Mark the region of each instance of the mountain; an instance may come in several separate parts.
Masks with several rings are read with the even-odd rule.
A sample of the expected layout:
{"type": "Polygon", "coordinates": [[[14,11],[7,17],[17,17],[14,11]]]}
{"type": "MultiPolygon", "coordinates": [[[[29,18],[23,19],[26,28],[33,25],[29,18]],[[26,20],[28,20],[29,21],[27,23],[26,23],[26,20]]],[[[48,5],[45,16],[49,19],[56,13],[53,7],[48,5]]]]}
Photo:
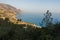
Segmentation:
{"type": "Polygon", "coordinates": [[[10,5],[2,3],[0,3],[0,17],[7,18],[15,18],[17,13],[20,13],[21,11],[21,10],[14,7],[10,5]]]}
{"type": "Polygon", "coordinates": [[[2,3],[0,3],[0,10],[4,10],[10,12],[14,12],[12,13],[16,12],[14,13],[20,13],[18,12],[22,11],[10,5],[2,3]]]}

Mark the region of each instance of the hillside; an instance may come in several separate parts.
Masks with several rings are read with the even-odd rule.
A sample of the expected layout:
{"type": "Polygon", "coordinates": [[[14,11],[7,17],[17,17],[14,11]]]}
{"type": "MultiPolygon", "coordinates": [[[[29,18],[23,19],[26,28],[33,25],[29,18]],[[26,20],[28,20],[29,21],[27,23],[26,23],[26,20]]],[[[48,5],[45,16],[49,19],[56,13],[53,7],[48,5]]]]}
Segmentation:
{"type": "Polygon", "coordinates": [[[14,18],[15,20],[16,14],[21,12],[22,11],[10,5],[2,3],[0,3],[0,17],[3,18],[14,18]]]}
{"type": "Polygon", "coordinates": [[[29,22],[18,21],[17,17],[16,19],[16,14],[20,13],[22,11],[10,5],[6,4],[0,3],[0,18],[3,18],[5,20],[7,17],[9,20],[9,21],[15,24],[20,24],[31,25],[33,27],[37,26],[35,24],[27,23],[29,22]]]}

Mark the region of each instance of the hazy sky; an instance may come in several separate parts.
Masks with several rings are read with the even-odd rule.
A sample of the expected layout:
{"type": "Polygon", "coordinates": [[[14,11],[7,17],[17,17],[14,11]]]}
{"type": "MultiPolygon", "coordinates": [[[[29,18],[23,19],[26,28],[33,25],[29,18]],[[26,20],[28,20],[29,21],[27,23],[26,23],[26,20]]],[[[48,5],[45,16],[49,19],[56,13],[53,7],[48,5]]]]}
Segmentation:
{"type": "Polygon", "coordinates": [[[9,4],[16,7],[17,8],[21,9],[23,12],[42,12],[46,10],[50,10],[52,12],[60,12],[60,0],[0,0],[0,3],[4,3],[9,4]]]}

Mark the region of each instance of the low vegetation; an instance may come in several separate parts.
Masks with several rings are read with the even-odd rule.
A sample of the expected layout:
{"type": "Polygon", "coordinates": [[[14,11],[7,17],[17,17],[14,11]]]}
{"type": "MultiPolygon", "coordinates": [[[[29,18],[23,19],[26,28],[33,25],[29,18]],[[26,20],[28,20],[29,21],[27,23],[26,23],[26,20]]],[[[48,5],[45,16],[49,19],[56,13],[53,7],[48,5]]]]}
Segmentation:
{"type": "MultiPolygon", "coordinates": [[[[9,21],[9,18],[5,18],[5,19],[4,21],[1,17],[0,20],[0,40],[60,40],[60,23],[51,24],[54,26],[50,26],[48,23],[48,27],[46,24],[46,27],[38,28],[37,27],[35,28],[31,27],[33,26],[27,25],[27,26],[24,24],[18,25],[20,24],[15,24],[9,21]]],[[[47,23],[47,22],[46,21],[46,23],[47,23]]]]}

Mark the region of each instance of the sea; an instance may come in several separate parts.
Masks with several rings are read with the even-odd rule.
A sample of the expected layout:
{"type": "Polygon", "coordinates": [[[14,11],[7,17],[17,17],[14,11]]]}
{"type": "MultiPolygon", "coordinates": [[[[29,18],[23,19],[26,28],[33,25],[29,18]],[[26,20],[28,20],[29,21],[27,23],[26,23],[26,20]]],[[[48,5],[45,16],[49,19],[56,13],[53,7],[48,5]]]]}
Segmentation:
{"type": "MultiPolygon", "coordinates": [[[[20,13],[16,15],[17,20],[18,19],[21,19],[23,21],[33,23],[36,25],[40,26],[40,24],[43,18],[44,18],[44,14],[46,13],[40,13],[28,12],[23,12],[25,13],[20,13]]],[[[52,13],[53,23],[60,22],[60,13],[52,13]]]]}

